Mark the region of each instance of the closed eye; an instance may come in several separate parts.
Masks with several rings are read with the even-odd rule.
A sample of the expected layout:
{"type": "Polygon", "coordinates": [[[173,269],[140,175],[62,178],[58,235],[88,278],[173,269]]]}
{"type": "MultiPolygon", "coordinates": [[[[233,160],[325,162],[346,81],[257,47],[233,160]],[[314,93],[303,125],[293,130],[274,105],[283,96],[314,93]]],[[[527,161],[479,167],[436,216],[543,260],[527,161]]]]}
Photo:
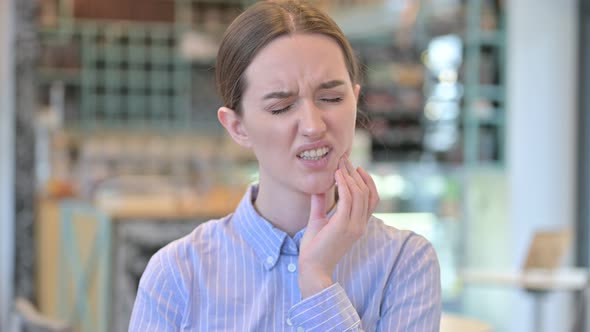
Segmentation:
{"type": "Polygon", "coordinates": [[[280,114],[286,112],[291,109],[291,107],[294,105],[290,105],[286,107],[281,109],[271,110],[271,113],[274,115],[280,114]]]}
{"type": "Polygon", "coordinates": [[[331,103],[337,103],[342,101],[342,98],[338,97],[336,98],[323,98],[320,100],[326,102],[331,103]]]}

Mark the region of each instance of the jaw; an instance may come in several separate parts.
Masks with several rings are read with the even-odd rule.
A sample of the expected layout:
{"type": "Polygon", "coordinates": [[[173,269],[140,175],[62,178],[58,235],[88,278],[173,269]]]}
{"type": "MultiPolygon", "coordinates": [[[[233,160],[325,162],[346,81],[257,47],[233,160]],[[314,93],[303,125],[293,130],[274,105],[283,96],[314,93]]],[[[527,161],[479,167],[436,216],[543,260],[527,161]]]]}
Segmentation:
{"type": "Polygon", "coordinates": [[[307,174],[302,177],[299,184],[296,184],[302,192],[304,192],[307,194],[317,194],[324,193],[331,189],[335,185],[334,171],[323,171],[325,172],[311,174],[307,174]]]}
{"type": "Polygon", "coordinates": [[[261,167],[259,177],[259,182],[264,185],[274,187],[278,190],[286,190],[296,192],[307,195],[324,193],[330,190],[335,185],[335,170],[331,170],[327,169],[322,171],[311,172],[307,172],[299,170],[293,170],[290,172],[285,172],[281,173],[277,176],[267,172],[261,167]],[[284,189],[278,189],[282,187],[284,189]]]}

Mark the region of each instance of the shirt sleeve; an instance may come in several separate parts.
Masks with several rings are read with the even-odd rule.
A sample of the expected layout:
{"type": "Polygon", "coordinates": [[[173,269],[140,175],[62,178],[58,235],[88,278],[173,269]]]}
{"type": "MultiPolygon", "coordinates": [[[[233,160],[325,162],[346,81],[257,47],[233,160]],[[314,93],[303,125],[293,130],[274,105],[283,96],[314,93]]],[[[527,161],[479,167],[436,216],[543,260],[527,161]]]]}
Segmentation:
{"type": "MultiPolygon", "coordinates": [[[[438,332],[442,307],[439,263],[435,252],[431,244],[423,237],[413,234],[407,240],[397,262],[393,267],[382,302],[383,310],[377,326],[377,331],[398,332],[438,332]]],[[[298,332],[317,331],[352,331],[359,332],[364,331],[362,322],[356,310],[344,290],[339,284],[335,284],[293,306],[288,312],[288,324],[296,326],[298,332]]]]}
{"type": "Polygon", "coordinates": [[[336,283],[321,291],[307,298],[296,304],[289,310],[288,317],[288,324],[297,327],[297,332],[308,331],[361,331],[357,329],[360,325],[360,320],[359,316],[341,285],[336,283]]]}
{"type": "Polygon", "coordinates": [[[167,260],[162,250],[153,256],[141,277],[130,321],[129,332],[139,331],[143,332],[154,331],[176,331],[180,330],[182,319],[183,311],[186,301],[184,294],[180,288],[175,271],[170,260],[167,260]]]}
{"type": "Polygon", "coordinates": [[[412,234],[405,243],[387,286],[386,296],[383,301],[383,306],[382,316],[378,324],[377,331],[408,332],[439,332],[442,304],[440,273],[440,268],[437,256],[431,244],[421,236],[412,234]]]}

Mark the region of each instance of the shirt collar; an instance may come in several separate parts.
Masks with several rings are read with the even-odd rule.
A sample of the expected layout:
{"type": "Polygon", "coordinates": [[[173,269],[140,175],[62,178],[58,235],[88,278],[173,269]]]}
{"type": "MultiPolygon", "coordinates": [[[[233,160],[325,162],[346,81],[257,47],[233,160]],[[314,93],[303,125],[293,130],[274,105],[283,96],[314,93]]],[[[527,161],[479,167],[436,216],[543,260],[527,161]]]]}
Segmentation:
{"type": "Polygon", "coordinates": [[[257,195],[258,185],[251,185],[239,204],[234,214],[232,219],[235,223],[238,231],[243,237],[247,243],[251,246],[265,268],[268,270],[272,269],[278,261],[283,244],[288,234],[275,227],[261,216],[259,214],[254,207],[253,200],[257,195]]]}
{"type": "MultiPolygon", "coordinates": [[[[231,221],[235,224],[237,230],[245,240],[252,248],[265,268],[270,271],[277,263],[281,253],[289,255],[298,255],[301,240],[305,232],[305,228],[298,231],[292,239],[283,231],[275,227],[258,213],[254,207],[253,200],[257,195],[258,191],[258,185],[254,184],[249,187],[234,213],[231,221]]],[[[330,218],[335,212],[337,208],[333,208],[328,214],[330,218]]]]}

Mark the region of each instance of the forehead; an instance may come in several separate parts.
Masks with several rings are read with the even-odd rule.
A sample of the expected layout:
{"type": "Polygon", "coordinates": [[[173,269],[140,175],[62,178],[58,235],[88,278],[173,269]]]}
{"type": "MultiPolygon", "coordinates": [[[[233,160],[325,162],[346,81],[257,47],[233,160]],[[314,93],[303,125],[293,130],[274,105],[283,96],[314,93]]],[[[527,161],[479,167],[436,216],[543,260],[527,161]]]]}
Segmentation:
{"type": "Polygon", "coordinates": [[[279,37],[264,47],[254,58],[246,70],[245,74],[248,88],[270,89],[285,88],[295,88],[294,85],[318,85],[328,80],[339,79],[348,82],[350,81],[342,50],[337,42],[330,37],[320,34],[292,34],[279,37]]]}

